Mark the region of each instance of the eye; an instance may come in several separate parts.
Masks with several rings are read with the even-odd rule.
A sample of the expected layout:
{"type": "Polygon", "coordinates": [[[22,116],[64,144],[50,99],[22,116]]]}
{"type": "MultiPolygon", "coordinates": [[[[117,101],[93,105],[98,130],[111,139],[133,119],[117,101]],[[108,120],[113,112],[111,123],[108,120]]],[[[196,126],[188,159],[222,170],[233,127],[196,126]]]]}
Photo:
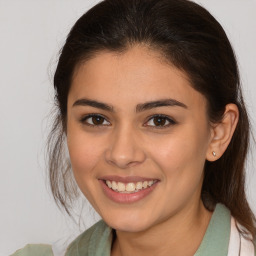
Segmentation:
{"type": "Polygon", "coordinates": [[[81,120],[81,122],[91,126],[109,126],[110,124],[110,122],[106,120],[107,119],[102,116],[97,114],[89,114],[91,115],[84,116],[81,120]]]}
{"type": "Polygon", "coordinates": [[[157,115],[153,116],[149,119],[145,125],[146,126],[156,127],[161,128],[168,127],[168,126],[176,124],[176,122],[170,118],[166,116],[162,115],[157,115]]]}

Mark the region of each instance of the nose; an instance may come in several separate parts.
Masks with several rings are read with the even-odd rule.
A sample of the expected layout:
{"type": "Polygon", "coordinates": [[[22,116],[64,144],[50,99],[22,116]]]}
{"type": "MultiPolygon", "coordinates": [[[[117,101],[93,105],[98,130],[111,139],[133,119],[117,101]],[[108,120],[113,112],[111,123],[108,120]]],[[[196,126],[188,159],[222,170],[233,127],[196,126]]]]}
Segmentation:
{"type": "Polygon", "coordinates": [[[118,130],[114,132],[111,136],[111,140],[105,153],[106,161],[110,164],[122,169],[124,169],[141,164],[145,161],[146,157],[141,140],[139,140],[138,136],[131,128],[126,127],[118,130]]]}

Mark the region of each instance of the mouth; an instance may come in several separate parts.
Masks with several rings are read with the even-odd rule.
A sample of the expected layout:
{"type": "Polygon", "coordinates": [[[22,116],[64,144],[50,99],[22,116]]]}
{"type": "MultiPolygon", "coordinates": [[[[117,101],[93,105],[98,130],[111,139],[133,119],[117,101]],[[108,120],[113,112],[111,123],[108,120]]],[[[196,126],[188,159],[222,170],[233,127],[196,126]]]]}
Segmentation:
{"type": "Polygon", "coordinates": [[[126,183],[114,181],[108,180],[104,180],[105,184],[111,189],[114,191],[121,193],[136,193],[143,190],[148,188],[155,184],[158,181],[156,180],[145,181],[133,182],[126,183]]]}
{"type": "Polygon", "coordinates": [[[159,180],[155,179],[149,179],[137,177],[124,177],[126,178],[114,176],[108,177],[106,177],[99,179],[99,181],[103,189],[104,194],[110,199],[115,202],[118,203],[133,203],[142,199],[148,196],[156,188],[158,183],[159,183],[159,180]]]}

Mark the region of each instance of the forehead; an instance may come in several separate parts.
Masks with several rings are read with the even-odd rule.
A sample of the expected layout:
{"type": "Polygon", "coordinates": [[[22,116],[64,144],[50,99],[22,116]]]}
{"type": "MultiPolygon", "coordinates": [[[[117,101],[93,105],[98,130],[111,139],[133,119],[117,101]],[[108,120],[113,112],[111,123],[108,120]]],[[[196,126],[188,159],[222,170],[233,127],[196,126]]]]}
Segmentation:
{"type": "Polygon", "coordinates": [[[173,98],[184,103],[188,106],[196,103],[205,104],[205,97],[198,92],[192,87],[186,74],[164,60],[159,52],[151,50],[145,47],[135,46],[124,52],[120,53],[110,52],[104,51],[99,53],[89,60],[80,65],[75,71],[69,95],[69,98],[75,100],[80,97],[93,98],[103,102],[110,101],[111,103],[124,104],[128,99],[131,104],[131,102],[138,103],[166,98],[173,98]]]}

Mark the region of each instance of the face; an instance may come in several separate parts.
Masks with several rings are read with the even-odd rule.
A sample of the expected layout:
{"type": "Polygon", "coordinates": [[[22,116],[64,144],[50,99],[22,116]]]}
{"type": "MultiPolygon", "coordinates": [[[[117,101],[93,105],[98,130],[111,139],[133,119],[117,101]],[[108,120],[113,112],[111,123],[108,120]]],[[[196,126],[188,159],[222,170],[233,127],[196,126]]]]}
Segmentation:
{"type": "Polygon", "coordinates": [[[204,164],[211,137],[211,131],[206,113],[206,100],[201,94],[193,89],[184,73],[172,66],[161,60],[158,54],[140,46],[136,46],[121,54],[110,52],[101,52],[92,59],[86,62],[76,70],[68,97],[67,134],[68,145],[72,167],[76,181],[82,192],[108,225],[118,230],[135,232],[145,230],[153,226],[173,218],[177,213],[188,209],[192,205],[199,205],[204,164]]]}

